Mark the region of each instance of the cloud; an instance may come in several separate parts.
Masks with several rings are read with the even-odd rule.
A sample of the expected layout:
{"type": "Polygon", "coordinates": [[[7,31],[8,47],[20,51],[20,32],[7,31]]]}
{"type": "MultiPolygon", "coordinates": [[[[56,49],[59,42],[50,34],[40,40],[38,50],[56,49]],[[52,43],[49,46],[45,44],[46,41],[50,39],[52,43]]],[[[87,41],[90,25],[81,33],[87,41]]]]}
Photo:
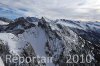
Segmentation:
{"type": "Polygon", "coordinates": [[[79,18],[84,19],[95,20],[99,20],[100,18],[100,0],[0,0],[0,7],[3,9],[0,9],[0,15],[2,16],[6,15],[4,16],[10,17],[15,16],[15,18],[21,16],[37,16],[39,17],[44,16],[48,18],[52,18],[50,19],[55,18],[53,19],[60,18],[66,18],[77,19],[81,19],[79,18]],[[13,12],[10,12],[11,11],[13,12]]]}

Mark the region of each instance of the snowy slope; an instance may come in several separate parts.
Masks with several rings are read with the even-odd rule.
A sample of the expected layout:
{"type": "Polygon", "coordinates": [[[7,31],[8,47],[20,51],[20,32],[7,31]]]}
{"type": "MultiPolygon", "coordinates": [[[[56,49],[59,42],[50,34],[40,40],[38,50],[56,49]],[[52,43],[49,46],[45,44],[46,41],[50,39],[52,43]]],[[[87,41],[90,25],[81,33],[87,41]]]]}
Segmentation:
{"type": "MultiPolygon", "coordinates": [[[[5,42],[7,42],[11,51],[10,50],[11,54],[13,52],[15,54],[16,54],[20,53],[22,48],[24,48],[24,45],[25,47],[27,43],[30,43],[33,47],[36,53],[36,55],[41,57],[44,56],[46,57],[45,51],[44,47],[45,49],[45,44],[47,40],[46,37],[46,35],[44,31],[45,30],[41,30],[43,29],[41,28],[35,27],[37,28],[32,28],[25,31],[23,34],[19,34],[17,38],[14,34],[8,33],[0,33],[0,39],[4,41],[5,42]]],[[[47,64],[47,66],[51,66],[51,64],[47,64]]]]}
{"type": "Polygon", "coordinates": [[[9,23],[2,21],[0,21],[0,25],[8,25],[9,23]]]}
{"type": "Polygon", "coordinates": [[[35,28],[31,28],[31,29],[26,30],[26,32],[24,32],[23,34],[19,34],[18,37],[13,34],[10,33],[0,33],[0,39],[4,40],[4,42],[8,42],[8,45],[9,45],[10,49],[12,51],[16,53],[18,51],[18,48],[23,48],[23,46],[25,46],[26,43],[28,42],[31,43],[34,46],[34,49],[36,49],[36,52],[38,52],[40,56],[41,55],[42,56],[44,53],[40,52],[45,50],[42,50],[43,48],[42,46],[44,46],[43,44],[45,44],[46,41],[46,37],[44,31],[41,28],[37,28],[35,29],[35,28]],[[41,39],[42,37],[43,39],[41,39]],[[41,44],[41,47],[40,47],[41,44]],[[39,50],[39,49],[41,49],[39,50]],[[38,44],[39,44],[39,45],[38,44]],[[41,51],[40,50],[41,50],[41,51]]]}
{"type": "Polygon", "coordinates": [[[4,41],[3,42],[6,44],[7,42],[10,49],[11,54],[12,52],[18,54],[18,48],[20,48],[16,46],[20,46],[21,48],[21,45],[17,43],[19,42],[18,37],[17,38],[14,34],[8,33],[0,33],[0,39],[4,41]]]}

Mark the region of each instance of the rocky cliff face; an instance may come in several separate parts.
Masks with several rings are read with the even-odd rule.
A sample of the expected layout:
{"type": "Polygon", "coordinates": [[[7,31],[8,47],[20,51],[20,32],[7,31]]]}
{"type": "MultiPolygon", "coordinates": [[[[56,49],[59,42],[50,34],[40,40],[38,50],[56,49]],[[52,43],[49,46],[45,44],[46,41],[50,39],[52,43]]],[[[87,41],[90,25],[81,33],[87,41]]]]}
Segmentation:
{"type": "MultiPolygon", "coordinates": [[[[41,19],[28,17],[28,18],[21,17],[21,18],[16,19],[15,22],[11,23],[7,25],[4,25],[0,26],[4,29],[1,29],[0,38],[0,55],[5,66],[43,66],[41,65],[46,66],[99,66],[100,64],[100,43],[100,39],[99,41],[100,35],[100,28],[99,28],[100,23],[98,22],[87,23],[83,23],[78,21],[64,20],[66,19],[56,20],[49,20],[42,17],[41,19]],[[35,57],[39,56],[52,57],[52,63],[40,63],[36,62],[38,61],[37,57],[36,60],[34,62],[28,63],[23,63],[19,65],[19,61],[17,64],[11,63],[6,63],[5,57],[8,53],[9,54],[13,56],[18,55],[26,57],[35,57]]],[[[28,61],[30,60],[28,59],[27,59],[28,61]]]]}

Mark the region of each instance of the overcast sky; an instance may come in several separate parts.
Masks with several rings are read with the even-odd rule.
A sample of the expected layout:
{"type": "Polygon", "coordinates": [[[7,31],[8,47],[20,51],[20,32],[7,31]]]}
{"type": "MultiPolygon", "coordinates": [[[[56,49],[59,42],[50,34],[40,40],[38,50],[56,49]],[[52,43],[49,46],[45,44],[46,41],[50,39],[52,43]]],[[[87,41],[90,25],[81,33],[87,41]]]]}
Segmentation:
{"type": "Polygon", "coordinates": [[[33,16],[40,17],[42,16],[53,19],[61,18],[72,19],[87,20],[100,20],[100,0],[0,0],[0,16],[2,16],[10,18],[15,18],[21,16],[31,16],[35,17],[33,16]]]}

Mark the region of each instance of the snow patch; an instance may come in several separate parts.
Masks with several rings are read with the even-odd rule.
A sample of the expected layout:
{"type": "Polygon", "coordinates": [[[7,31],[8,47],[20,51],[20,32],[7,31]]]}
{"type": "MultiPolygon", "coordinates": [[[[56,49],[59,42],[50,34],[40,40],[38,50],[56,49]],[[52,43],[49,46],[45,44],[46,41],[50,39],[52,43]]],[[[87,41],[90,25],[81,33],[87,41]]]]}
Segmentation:
{"type": "Polygon", "coordinates": [[[8,25],[9,23],[2,21],[0,21],[0,25],[8,25]]]}

